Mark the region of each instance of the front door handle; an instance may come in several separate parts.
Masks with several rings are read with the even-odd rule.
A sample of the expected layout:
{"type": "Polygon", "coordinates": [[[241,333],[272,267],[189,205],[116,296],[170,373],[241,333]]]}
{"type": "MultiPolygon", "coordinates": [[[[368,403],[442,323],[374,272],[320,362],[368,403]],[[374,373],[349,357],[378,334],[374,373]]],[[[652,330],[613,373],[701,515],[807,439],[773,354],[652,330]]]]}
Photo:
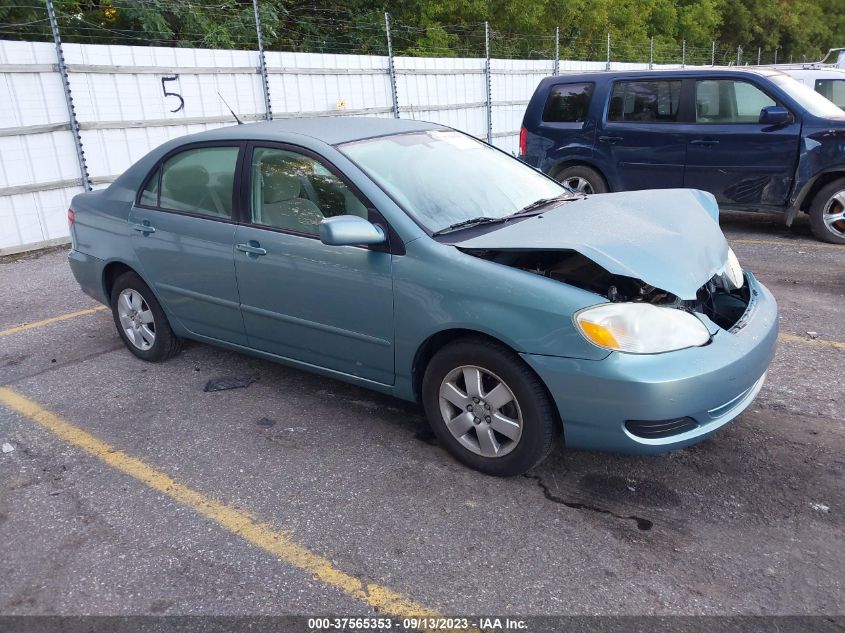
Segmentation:
{"type": "Polygon", "coordinates": [[[611,144],[616,144],[623,141],[623,137],[617,136],[599,136],[598,139],[601,142],[611,144]]]}
{"type": "Polygon", "coordinates": [[[153,226],[152,227],[147,219],[141,223],[130,223],[131,228],[136,231],[143,233],[145,235],[147,235],[155,232],[156,230],[153,226]]]}
{"type": "Polygon", "coordinates": [[[692,145],[700,145],[708,147],[718,145],[719,141],[715,139],[709,138],[702,139],[695,139],[689,142],[692,145]]]}
{"type": "Polygon", "coordinates": [[[239,244],[236,245],[236,249],[241,252],[245,253],[249,255],[259,256],[263,256],[267,254],[266,249],[260,247],[260,245],[256,240],[251,240],[247,243],[239,244]]]}

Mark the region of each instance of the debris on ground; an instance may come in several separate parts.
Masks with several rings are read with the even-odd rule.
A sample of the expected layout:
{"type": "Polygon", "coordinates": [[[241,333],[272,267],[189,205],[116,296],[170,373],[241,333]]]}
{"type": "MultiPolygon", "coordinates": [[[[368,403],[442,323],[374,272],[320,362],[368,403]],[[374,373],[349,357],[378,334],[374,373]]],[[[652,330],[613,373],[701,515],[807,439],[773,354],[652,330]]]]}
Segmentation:
{"type": "Polygon", "coordinates": [[[815,339],[818,338],[818,333],[814,331],[807,331],[806,333],[811,339],[815,339]]]}
{"type": "Polygon", "coordinates": [[[205,386],[204,391],[209,392],[243,388],[247,387],[258,379],[254,376],[224,376],[210,379],[205,386]]]}
{"type": "Polygon", "coordinates": [[[275,425],[277,421],[265,417],[260,419],[256,423],[257,425],[265,428],[269,428],[275,425]]]}
{"type": "Polygon", "coordinates": [[[810,506],[813,510],[824,513],[830,513],[830,507],[826,504],[811,502],[810,506]]]}
{"type": "Polygon", "coordinates": [[[9,443],[3,443],[2,446],[2,453],[6,454],[9,453],[13,452],[15,449],[13,445],[9,443]]]}

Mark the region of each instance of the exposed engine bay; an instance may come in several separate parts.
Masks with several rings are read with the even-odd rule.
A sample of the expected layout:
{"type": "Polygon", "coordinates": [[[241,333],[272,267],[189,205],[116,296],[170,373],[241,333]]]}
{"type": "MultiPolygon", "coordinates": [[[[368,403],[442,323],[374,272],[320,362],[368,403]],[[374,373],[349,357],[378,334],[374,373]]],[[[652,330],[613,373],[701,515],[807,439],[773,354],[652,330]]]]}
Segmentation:
{"type": "Polygon", "coordinates": [[[612,274],[588,258],[574,251],[545,251],[477,250],[461,249],[468,254],[504,265],[547,277],[597,294],[612,302],[643,302],[701,313],[708,317],[721,328],[728,330],[735,326],[748,307],[750,299],[747,283],[738,289],[734,289],[724,275],[716,275],[698,290],[695,300],[682,300],[673,294],[654,287],[638,279],[612,274]]]}

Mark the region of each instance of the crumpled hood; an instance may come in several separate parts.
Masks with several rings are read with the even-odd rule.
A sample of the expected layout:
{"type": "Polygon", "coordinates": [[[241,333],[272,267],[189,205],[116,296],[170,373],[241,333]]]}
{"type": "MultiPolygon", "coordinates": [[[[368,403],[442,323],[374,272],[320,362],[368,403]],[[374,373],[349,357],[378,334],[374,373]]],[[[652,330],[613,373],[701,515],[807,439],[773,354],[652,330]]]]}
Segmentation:
{"type": "Polygon", "coordinates": [[[718,206],[712,194],[690,189],[636,191],[596,195],[550,208],[540,215],[501,225],[488,233],[454,244],[461,249],[502,250],[573,250],[590,259],[611,273],[635,278],[686,300],[695,299],[697,290],[725,267],[729,245],[718,225],[718,206]]]}

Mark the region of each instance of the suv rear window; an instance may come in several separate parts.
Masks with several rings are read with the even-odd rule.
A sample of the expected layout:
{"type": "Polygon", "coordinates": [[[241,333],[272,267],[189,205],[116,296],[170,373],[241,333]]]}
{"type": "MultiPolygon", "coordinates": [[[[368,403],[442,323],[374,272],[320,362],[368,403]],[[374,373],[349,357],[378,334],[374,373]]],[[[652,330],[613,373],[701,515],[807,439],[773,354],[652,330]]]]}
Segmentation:
{"type": "Polygon", "coordinates": [[[594,87],[594,83],[588,83],[577,83],[556,85],[552,88],[545,105],[542,117],[544,122],[584,122],[594,87]]]}
{"type": "Polygon", "coordinates": [[[608,121],[643,122],[674,122],[678,120],[678,115],[681,91],[681,80],[652,80],[650,81],[621,81],[615,83],[611,95],[608,113],[608,121]]]}

